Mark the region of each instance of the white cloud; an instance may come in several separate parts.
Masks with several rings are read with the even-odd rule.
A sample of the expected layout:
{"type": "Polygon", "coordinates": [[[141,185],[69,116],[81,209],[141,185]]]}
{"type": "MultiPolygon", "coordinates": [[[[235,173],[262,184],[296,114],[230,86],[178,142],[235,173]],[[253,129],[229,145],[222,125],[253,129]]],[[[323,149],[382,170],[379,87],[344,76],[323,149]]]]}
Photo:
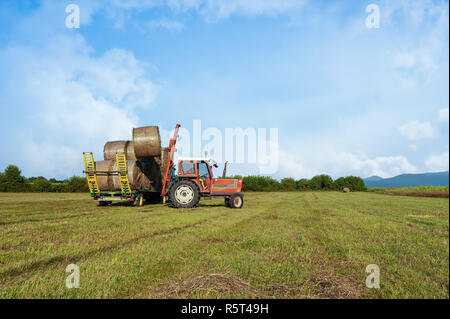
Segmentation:
{"type": "Polygon", "coordinates": [[[304,1],[294,0],[218,0],[214,1],[208,0],[210,1],[204,1],[203,7],[201,7],[200,12],[207,17],[226,18],[234,14],[253,16],[263,14],[275,15],[288,12],[294,9],[301,7],[304,3],[304,1]]]}
{"type": "Polygon", "coordinates": [[[207,20],[212,19],[220,19],[227,18],[232,15],[243,15],[247,16],[266,15],[275,15],[284,13],[288,13],[295,9],[302,7],[306,1],[304,0],[171,0],[167,1],[147,0],[140,1],[134,0],[114,0],[110,4],[119,9],[124,9],[128,10],[135,9],[147,9],[156,6],[168,6],[177,13],[192,10],[204,16],[207,20]]]}
{"type": "Polygon", "coordinates": [[[422,24],[427,17],[439,15],[446,7],[445,1],[440,2],[427,0],[403,0],[397,1],[383,0],[380,6],[382,9],[382,16],[385,22],[390,22],[396,18],[402,17],[409,23],[415,26],[422,24]]]}
{"type": "Polygon", "coordinates": [[[138,125],[137,108],[150,108],[157,92],[157,88],[145,74],[146,65],[137,60],[129,50],[112,49],[97,57],[93,53],[81,36],[65,35],[60,34],[47,39],[41,46],[18,46],[5,49],[0,55],[1,63],[7,68],[10,80],[8,93],[12,100],[16,99],[16,114],[28,114],[23,119],[27,124],[27,130],[16,136],[16,143],[21,146],[16,149],[14,162],[18,164],[27,176],[40,175],[51,177],[65,177],[75,174],[80,174],[82,170],[82,151],[94,151],[97,160],[101,160],[103,145],[107,140],[130,139],[132,134],[132,128],[138,125]]]}
{"type": "Polygon", "coordinates": [[[438,114],[439,121],[444,122],[448,122],[449,120],[449,108],[445,108],[440,110],[439,111],[439,116],[438,114]]]}
{"type": "Polygon", "coordinates": [[[108,2],[109,10],[113,8],[121,10],[143,10],[150,9],[157,7],[167,6],[177,13],[181,13],[191,10],[200,14],[208,20],[213,19],[220,19],[227,18],[233,15],[255,16],[258,15],[274,15],[288,13],[303,6],[307,0],[170,0],[166,1],[160,0],[113,0],[108,2]]]}
{"type": "Polygon", "coordinates": [[[181,31],[184,27],[184,26],[181,22],[177,21],[173,21],[164,19],[159,19],[161,20],[152,20],[147,23],[147,26],[151,28],[160,28],[177,31],[181,31]]]}
{"type": "Polygon", "coordinates": [[[430,138],[434,136],[435,134],[434,130],[430,122],[423,122],[423,123],[416,121],[412,121],[398,128],[399,132],[410,140],[417,140],[423,138],[430,138]]]}
{"type": "Polygon", "coordinates": [[[431,155],[426,158],[425,163],[426,167],[431,170],[441,171],[442,170],[449,170],[449,153],[448,151],[438,155],[431,155]]]}
{"type": "Polygon", "coordinates": [[[410,51],[400,52],[395,55],[395,63],[396,67],[401,69],[408,70],[415,72],[420,72],[427,75],[431,75],[438,70],[438,67],[434,61],[433,55],[433,51],[429,49],[418,49],[414,51],[410,51]]]}
{"type": "Polygon", "coordinates": [[[403,173],[416,171],[416,167],[409,162],[405,156],[380,156],[371,158],[363,154],[356,154],[349,152],[332,150],[334,149],[310,150],[308,154],[298,154],[298,156],[293,155],[295,151],[280,151],[280,167],[279,176],[291,176],[295,178],[310,178],[315,175],[322,174],[328,174],[335,178],[342,176],[354,175],[364,177],[376,175],[383,177],[388,177],[397,175],[403,173]]]}

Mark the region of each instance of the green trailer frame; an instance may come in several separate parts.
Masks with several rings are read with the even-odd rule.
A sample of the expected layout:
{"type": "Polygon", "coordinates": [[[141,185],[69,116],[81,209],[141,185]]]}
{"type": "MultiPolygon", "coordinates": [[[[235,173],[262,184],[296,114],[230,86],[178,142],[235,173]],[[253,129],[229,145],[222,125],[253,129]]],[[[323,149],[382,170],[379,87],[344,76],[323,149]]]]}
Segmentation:
{"type": "Polygon", "coordinates": [[[119,171],[110,173],[118,174],[121,185],[121,191],[103,191],[98,188],[97,173],[93,156],[91,152],[84,152],[83,154],[85,165],[85,172],[90,192],[91,198],[99,202],[99,206],[106,206],[118,201],[132,202],[136,206],[143,206],[144,198],[149,197],[154,194],[160,194],[161,190],[151,190],[143,189],[132,191],[129,183],[126,162],[126,155],[123,153],[116,153],[119,171]]]}

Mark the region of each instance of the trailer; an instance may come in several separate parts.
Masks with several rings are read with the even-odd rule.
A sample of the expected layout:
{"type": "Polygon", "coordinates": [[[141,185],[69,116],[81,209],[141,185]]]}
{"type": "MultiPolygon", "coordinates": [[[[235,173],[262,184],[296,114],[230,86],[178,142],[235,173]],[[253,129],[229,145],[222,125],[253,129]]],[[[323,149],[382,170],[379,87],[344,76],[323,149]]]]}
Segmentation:
{"type": "Polygon", "coordinates": [[[144,198],[154,195],[159,195],[160,191],[142,189],[138,190],[132,190],[129,182],[126,155],[123,153],[116,153],[116,159],[118,170],[111,172],[97,171],[95,167],[95,163],[92,152],[85,152],[83,153],[86,177],[90,192],[91,198],[99,203],[100,206],[109,206],[112,202],[123,201],[131,202],[135,206],[143,206],[144,198]],[[107,173],[117,174],[120,182],[121,190],[119,191],[108,191],[100,190],[97,175],[107,173]]]}

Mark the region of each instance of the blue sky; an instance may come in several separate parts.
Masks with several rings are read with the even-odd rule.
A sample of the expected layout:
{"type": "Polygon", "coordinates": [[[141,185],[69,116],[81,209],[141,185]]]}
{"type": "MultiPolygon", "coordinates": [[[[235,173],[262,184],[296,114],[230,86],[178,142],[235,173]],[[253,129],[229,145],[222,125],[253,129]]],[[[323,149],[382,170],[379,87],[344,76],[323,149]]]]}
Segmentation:
{"type": "MultiPolygon", "coordinates": [[[[12,163],[18,165],[26,176],[67,177],[82,172],[82,151],[94,151],[95,158],[101,158],[105,140],[131,139],[131,127],[143,125],[161,125],[164,143],[176,122],[191,131],[194,120],[202,120],[202,128],[279,128],[279,168],[272,176],[301,178],[323,173],[336,177],[350,175],[387,177],[402,173],[449,170],[448,116],[449,100],[449,1],[397,1],[219,0],[117,0],[27,1],[7,0],[0,2],[0,132],[0,170],[12,163]],[[79,29],[67,29],[65,6],[72,2],[80,7],[81,24],[79,29]],[[367,29],[365,8],[372,2],[380,7],[380,29],[367,29]]],[[[258,164],[235,164],[228,169],[231,174],[258,174],[258,164]]]]}

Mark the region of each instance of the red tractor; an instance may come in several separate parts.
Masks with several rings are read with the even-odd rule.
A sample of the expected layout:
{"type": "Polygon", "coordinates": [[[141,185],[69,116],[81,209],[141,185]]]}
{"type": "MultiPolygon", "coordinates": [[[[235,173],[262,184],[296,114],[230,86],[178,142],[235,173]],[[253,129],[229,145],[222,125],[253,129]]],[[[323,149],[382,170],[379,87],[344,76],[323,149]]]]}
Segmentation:
{"type": "Polygon", "coordinates": [[[216,197],[221,197],[225,199],[225,205],[231,208],[241,208],[243,205],[243,194],[241,194],[243,179],[225,179],[225,170],[221,179],[214,178],[210,163],[217,168],[217,164],[209,158],[198,158],[178,157],[178,175],[175,175],[175,168],[173,162],[173,155],[176,150],[175,145],[180,125],[177,124],[174,135],[169,144],[170,152],[161,194],[164,199],[168,198],[173,206],[177,208],[191,208],[197,206],[201,197],[209,198],[216,197]]]}

